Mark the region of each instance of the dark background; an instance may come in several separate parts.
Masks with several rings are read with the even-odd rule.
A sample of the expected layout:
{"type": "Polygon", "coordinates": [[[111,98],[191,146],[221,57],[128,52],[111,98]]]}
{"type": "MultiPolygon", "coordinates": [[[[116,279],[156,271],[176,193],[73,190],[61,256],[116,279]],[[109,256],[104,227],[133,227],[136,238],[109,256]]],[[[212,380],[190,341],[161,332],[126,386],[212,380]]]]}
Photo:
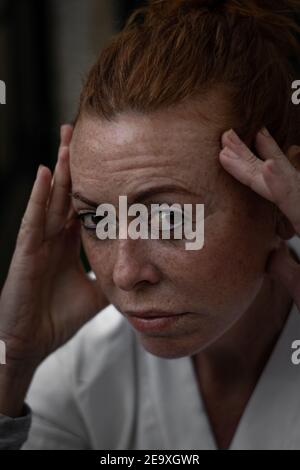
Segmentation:
{"type": "Polygon", "coordinates": [[[19,226],[39,164],[44,164],[53,170],[59,142],[59,130],[62,123],[71,122],[75,116],[80,91],[84,77],[101,49],[110,37],[121,28],[132,10],[146,1],[139,0],[0,0],[0,80],[5,80],[7,89],[6,105],[0,105],[0,259],[0,289],[5,278],[14,247],[19,226]]]}
{"type": "Polygon", "coordinates": [[[0,289],[3,284],[14,248],[18,230],[38,167],[41,162],[53,170],[56,161],[60,124],[73,121],[76,112],[80,90],[87,71],[101,49],[113,34],[123,27],[124,22],[132,10],[144,2],[136,0],[0,0],[0,79],[6,82],[6,105],[0,105],[0,278],[0,289]]]}

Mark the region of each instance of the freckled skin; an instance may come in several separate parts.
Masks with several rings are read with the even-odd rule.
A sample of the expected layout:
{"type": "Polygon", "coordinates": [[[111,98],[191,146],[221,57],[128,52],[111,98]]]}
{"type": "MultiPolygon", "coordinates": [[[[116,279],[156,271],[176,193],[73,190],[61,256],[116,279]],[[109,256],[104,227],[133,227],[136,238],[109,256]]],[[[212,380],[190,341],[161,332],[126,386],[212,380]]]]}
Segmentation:
{"type": "MultiPolygon", "coordinates": [[[[218,159],[221,133],[235,124],[217,117],[226,114],[226,105],[220,99],[216,108],[210,100],[203,100],[200,104],[201,113],[210,118],[205,120],[195,112],[195,104],[190,103],[147,115],[130,112],[122,113],[115,122],[102,121],[99,117],[83,116],[76,126],[71,146],[71,170],[73,190],[94,201],[111,203],[117,206],[119,195],[127,195],[161,183],[179,184],[194,194],[184,196],[183,200],[177,194],[155,195],[155,202],[205,204],[205,247],[199,251],[184,250],[184,241],[172,240],[111,240],[101,241],[91,234],[82,229],[82,239],[90,264],[105,295],[121,312],[128,309],[133,310],[157,309],[192,313],[167,332],[154,335],[138,334],[145,349],[157,356],[172,358],[194,354],[205,349],[223,335],[241,316],[256,308],[257,297],[264,285],[264,271],[269,253],[279,243],[275,230],[272,205],[232,178],[221,166],[218,159]],[[213,109],[218,109],[218,115],[213,114],[213,109]]],[[[84,203],[74,200],[75,210],[88,208],[84,203]]]]}

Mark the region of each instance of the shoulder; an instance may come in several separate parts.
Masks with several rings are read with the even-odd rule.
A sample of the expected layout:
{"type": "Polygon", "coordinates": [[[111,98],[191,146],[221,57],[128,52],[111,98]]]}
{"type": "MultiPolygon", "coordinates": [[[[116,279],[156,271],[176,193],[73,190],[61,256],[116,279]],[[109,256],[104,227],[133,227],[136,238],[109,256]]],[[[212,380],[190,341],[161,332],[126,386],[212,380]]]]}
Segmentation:
{"type": "Polygon", "coordinates": [[[67,343],[48,357],[40,366],[36,372],[26,400],[33,412],[33,419],[30,434],[25,449],[52,449],[91,448],[102,446],[106,448],[124,445],[129,439],[135,411],[136,375],[135,359],[136,353],[136,336],[125,318],[113,305],[109,305],[88,323],[67,343]]]}
{"type": "Polygon", "coordinates": [[[134,332],[125,318],[113,305],[109,305],[84,326],[71,340],[48,357],[37,370],[26,399],[33,412],[33,420],[29,437],[25,448],[39,449],[76,448],[90,448],[96,445],[108,448],[121,445],[129,439],[136,405],[136,370],[137,340],[134,332]]]}
{"type": "Polygon", "coordinates": [[[123,415],[126,421],[129,413],[133,414],[134,400],[136,340],[135,334],[125,318],[113,305],[109,305],[84,326],[69,342],[49,356],[37,370],[29,391],[26,401],[33,410],[34,418],[44,422],[50,422],[61,428],[68,428],[72,433],[81,434],[82,430],[82,416],[86,417],[88,427],[92,427],[95,420],[99,422],[97,414],[101,412],[102,420],[107,412],[107,419],[112,416],[114,407],[119,408],[119,415],[123,415]],[[130,404],[127,397],[132,397],[130,404]]]}
{"type": "Polygon", "coordinates": [[[97,375],[106,370],[110,370],[117,365],[120,367],[120,363],[131,359],[134,353],[136,337],[133,331],[124,317],[113,305],[109,305],[79,330],[77,334],[63,346],[49,356],[41,365],[37,371],[36,376],[41,376],[45,374],[49,377],[49,373],[53,374],[57,377],[60,373],[64,375],[67,380],[77,381],[84,380],[88,376],[90,380],[93,375],[97,375]]]}
{"type": "Polygon", "coordinates": [[[132,329],[124,317],[113,305],[110,305],[99,313],[79,331],[75,337],[63,348],[62,353],[65,357],[72,357],[74,372],[78,380],[84,378],[88,372],[94,371],[99,374],[100,370],[110,369],[126,360],[130,360],[135,351],[135,344],[136,338],[132,329]]]}

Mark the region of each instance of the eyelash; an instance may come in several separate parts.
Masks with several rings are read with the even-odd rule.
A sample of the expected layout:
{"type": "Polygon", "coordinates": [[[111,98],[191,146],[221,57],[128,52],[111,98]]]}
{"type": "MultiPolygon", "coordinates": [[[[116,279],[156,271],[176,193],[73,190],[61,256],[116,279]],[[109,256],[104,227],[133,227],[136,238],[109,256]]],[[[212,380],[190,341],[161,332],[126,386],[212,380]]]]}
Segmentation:
{"type": "Polygon", "coordinates": [[[83,227],[86,231],[90,231],[91,232],[95,231],[95,228],[90,228],[85,226],[84,223],[84,218],[89,215],[92,216],[96,217],[100,219],[102,217],[100,216],[96,216],[96,213],[91,211],[87,211],[85,212],[81,212],[76,215],[76,219],[78,219],[80,220],[83,227]]]}
{"type": "MultiPolygon", "coordinates": [[[[76,215],[76,218],[80,220],[83,228],[88,234],[94,238],[96,238],[96,228],[94,227],[88,227],[84,225],[84,221],[85,217],[89,216],[93,216],[98,218],[99,219],[103,216],[96,216],[96,213],[91,211],[87,211],[85,212],[81,212],[76,215]]],[[[169,239],[162,239],[162,241],[166,242],[170,241],[173,245],[174,242],[180,242],[180,239],[173,239],[172,237],[169,239]]],[[[175,228],[175,227],[171,229],[170,230],[170,234],[174,234],[175,228]]],[[[163,230],[159,229],[159,233],[163,233],[163,230]]],[[[100,221],[100,220],[98,220],[97,224],[100,221]]],[[[149,226],[150,228],[150,224],[149,222],[149,226]]],[[[184,223],[181,224],[184,225],[184,223]]]]}

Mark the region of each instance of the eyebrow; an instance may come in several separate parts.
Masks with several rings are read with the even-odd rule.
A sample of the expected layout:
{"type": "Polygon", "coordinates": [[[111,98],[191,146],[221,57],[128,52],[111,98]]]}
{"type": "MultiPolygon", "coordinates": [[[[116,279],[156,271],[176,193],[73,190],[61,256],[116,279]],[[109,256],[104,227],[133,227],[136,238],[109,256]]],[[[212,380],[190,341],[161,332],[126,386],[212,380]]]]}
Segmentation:
{"type": "MultiPolygon", "coordinates": [[[[138,192],[135,194],[133,202],[138,202],[149,197],[153,195],[162,193],[167,192],[172,192],[180,194],[186,194],[200,197],[197,194],[187,190],[187,189],[173,185],[163,185],[161,186],[155,187],[145,190],[138,192]]],[[[95,208],[96,208],[102,203],[97,203],[88,199],[82,195],[78,192],[70,192],[70,196],[77,200],[83,202],[89,206],[95,208]]],[[[128,196],[128,200],[132,198],[132,196],[128,196]]]]}

